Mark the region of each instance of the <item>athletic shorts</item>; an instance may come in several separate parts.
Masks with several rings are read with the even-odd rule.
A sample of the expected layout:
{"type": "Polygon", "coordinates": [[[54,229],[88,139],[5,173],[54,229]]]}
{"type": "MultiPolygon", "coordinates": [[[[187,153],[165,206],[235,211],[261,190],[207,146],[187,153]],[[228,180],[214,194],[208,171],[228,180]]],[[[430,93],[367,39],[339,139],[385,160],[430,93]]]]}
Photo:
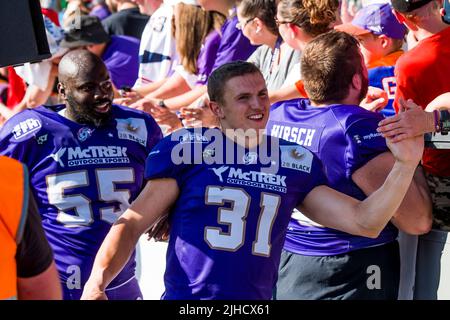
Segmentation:
{"type": "Polygon", "coordinates": [[[323,299],[334,300],[397,300],[400,275],[400,265],[399,246],[397,240],[387,244],[353,251],[343,254],[332,256],[309,256],[299,255],[283,250],[280,263],[278,281],[272,297],[276,300],[319,300],[323,299]]]}
{"type": "MultiPolygon", "coordinates": [[[[142,300],[143,298],[137,279],[134,277],[129,280],[118,286],[110,288],[108,287],[105,291],[107,296],[109,300],[142,300]]],[[[80,300],[82,293],[82,289],[69,289],[64,287],[63,294],[63,300],[80,300]]]]}

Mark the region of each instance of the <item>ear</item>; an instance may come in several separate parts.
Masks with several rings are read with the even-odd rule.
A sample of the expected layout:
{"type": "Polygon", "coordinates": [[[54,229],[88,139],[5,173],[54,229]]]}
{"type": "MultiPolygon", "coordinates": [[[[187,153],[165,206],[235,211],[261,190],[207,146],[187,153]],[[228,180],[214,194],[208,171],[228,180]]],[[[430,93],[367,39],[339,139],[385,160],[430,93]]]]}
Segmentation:
{"type": "Polygon", "coordinates": [[[211,101],[209,103],[209,107],[210,109],[213,113],[216,116],[220,119],[224,119],[225,118],[225,114],[224,114],[222,106],[220,106],[217,102],[211,101]]]}
{"type": "Polygon", "coordinates": [[[62,99],[66,100],[66,94],[65,87],[60,81],[57,85],[57,90],[62,99]]]}
{"type": "Polygon", "coordinates": [[[386,37],[388,36],[383,35],[379,35],[378,37],[381,41],[381,45],[383,49],[386,49],[389,45],[391,42],[390,38],[386,37]]]}
{"type": "Polygon", "coordinates": [[[262,29],[263,25],[262,21],[258,18],[257,17],[254,19],[255,25],[256,23],[255,33],[260,33],[262,29]]]}
{"type": "Polygon", "coordinates": [[[298,32],[297,28],[298,28],[295,24],[291,23],[287,23],[288,29],[289,27],[290,35],[292,39],[295,38],[298,32]]]}
{"type": "Polygon", "coordinates": [[[357,73],[353,75],[352,80],[352,87],[358,91],[361,90],[362,86],[362,79],[360,74],[357,73]]]}

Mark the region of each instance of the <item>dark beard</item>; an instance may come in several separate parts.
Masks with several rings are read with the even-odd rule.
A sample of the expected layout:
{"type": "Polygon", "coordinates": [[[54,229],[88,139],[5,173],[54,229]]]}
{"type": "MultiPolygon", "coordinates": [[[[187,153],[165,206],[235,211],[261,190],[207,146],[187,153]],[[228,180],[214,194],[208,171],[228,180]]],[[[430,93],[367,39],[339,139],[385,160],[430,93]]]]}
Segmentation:
{"type": "Polygon", "coordinates": [[[368,92],[368,89],[369,81],[368,77],[364,77],[361,73],[362,84],[361,91],[359,97],[359,102],[361,102],[366,96],[368,92]]]}
{"type": "MultiPolygon", "coordinates": [[[[107,125],[111,121],[112,117],[112,109],[106,113],[100,113],[95,111],[95,105],[81,106],[76,103],[73,98],[67,95],[67,100],[68,106],[66,110],[68,117],[72,119],[76,122],[80,124],[90,125],[94,125],[95,127],[99,127],[107,125]]],[[[99,102],[101,103],[105,101],[99,102]]]]}

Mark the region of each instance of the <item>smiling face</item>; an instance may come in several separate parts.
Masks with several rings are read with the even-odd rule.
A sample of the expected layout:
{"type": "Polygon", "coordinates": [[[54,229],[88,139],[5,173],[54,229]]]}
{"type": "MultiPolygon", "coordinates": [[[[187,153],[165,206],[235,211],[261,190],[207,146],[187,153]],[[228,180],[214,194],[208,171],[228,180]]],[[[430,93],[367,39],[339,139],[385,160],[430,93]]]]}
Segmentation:
{"type": "Polygon", "coordinates": [[[68,57],[65,61],[64,57],[60,66],[60,83],[58,86],[59,91],[66,105],[68,118],[80,124],[91,124],[97,126],[105,125],[111,119],[112,111],[113,86],[106,68],[102,61],[91,53],[84,52],[80,50],[80,54],[72,60],[68,57]]]}
{"type": "Polygon", "coordinates": [[[263,76],[259,73],[250,73],[244,75],[231,78],[225,83],[222,101],[218,102],[211,102],[217,105],[217,114],[220,120],[222,129],[264,130],[268,119],[270,103],[266,86],[263,76]]]}

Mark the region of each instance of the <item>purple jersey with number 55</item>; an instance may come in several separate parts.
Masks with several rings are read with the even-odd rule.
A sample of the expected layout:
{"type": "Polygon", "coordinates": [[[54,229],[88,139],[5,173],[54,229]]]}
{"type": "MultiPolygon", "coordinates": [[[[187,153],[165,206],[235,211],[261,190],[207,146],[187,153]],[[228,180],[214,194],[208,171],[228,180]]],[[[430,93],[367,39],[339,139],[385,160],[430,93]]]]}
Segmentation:
{"type": "MultiPolygon", "coordinates": [[[[90,274],[95,256],[104,238],[115,221],[142,189],[144,172],[145,160],[152,147],[161,139],[161,131],[151,117],[141,112],[119,106],[113,105],[113,118],[108,125],[100,127],[79,124],[64,117],[61,113],[65,106],[40,107],[23,111],[9,120],[0,131],[0,154],[15,158],[28,165],[32,190],[37,201],[46,235],[53,249],[64,292],[64,298],[77,297],[71,290],[80,293],[90,274]]],[[[124,268],[108,287],[117,287],[134,277],[135,271],[134,253],[124,268]]]]}

